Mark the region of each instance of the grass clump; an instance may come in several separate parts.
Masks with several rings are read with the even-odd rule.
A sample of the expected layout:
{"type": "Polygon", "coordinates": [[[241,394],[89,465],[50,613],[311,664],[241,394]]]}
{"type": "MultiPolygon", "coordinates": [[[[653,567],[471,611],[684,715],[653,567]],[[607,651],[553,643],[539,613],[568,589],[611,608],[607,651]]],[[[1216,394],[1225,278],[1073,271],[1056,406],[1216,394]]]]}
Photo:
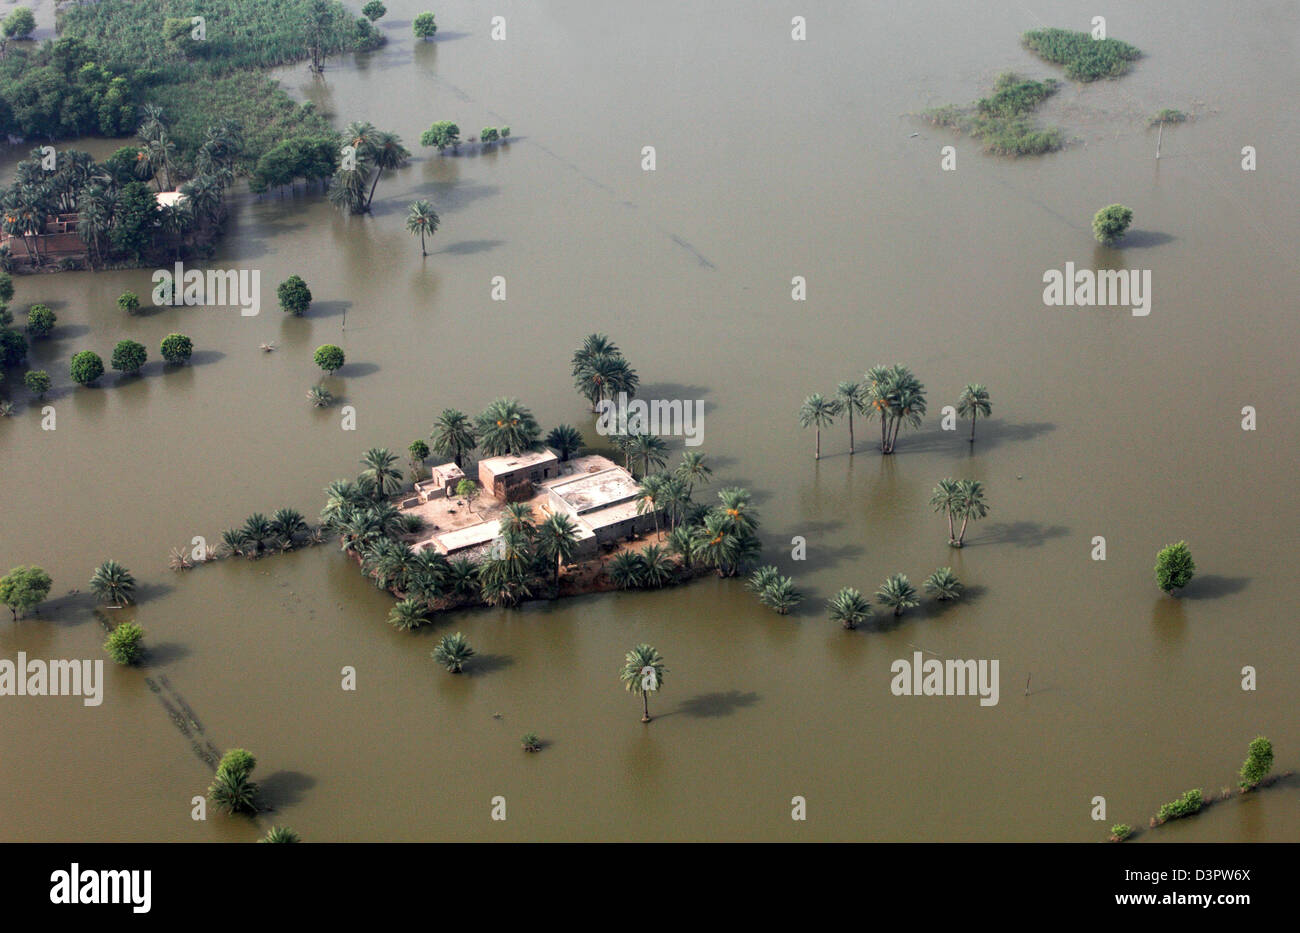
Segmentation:
{"type": "Polygon", "coordinates": [[[1042,128],[1031,116],[1039,104],[1057,91],[1058,84],[1055,80],[1037,81],[1025,79],[1011,71],[998,76],[991,96],[979,99],[969,108],[948,105],[926,111],[923,116],[935,125],[950,128],[982,141],[987,152],[1011,156],[1036,155],[1061,149],[1065,141],[1058,128],[1042,128]]]}
{"type": "Polygon", "coordinates": [[[1140,50],[1129,44],[1112,38],[1095,39],[1088,33],[1054,28],[1026,32],[1022,37],[1023,44],[1046,61],[1064,66],[1066,76],[1076,81],[1089,82],[1105,77],[1114,77],[1127,72],[1130,62],[1141,56],[1140,50]]]}

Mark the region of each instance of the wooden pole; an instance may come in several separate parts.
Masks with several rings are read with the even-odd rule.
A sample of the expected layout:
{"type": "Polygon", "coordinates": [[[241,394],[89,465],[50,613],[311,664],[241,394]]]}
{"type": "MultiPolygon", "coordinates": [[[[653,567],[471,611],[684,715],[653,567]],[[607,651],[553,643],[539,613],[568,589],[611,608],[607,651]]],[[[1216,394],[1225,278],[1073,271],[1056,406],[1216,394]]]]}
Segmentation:
{"type": "Polygon", "coordinates": [[[1026,685],[1024,695],[1028,697],[1030,690],[1030,681],[1032,676],[1030,673],[1027,677],[1026,685]]]}
{"type": "Polygon", "coordinates": [[[1163,130],[1163,119],[1160,123],[1158,137],[1156,156],[1156,160],[1159,160],[1160,156],[1161,145],[1163,130]]]}

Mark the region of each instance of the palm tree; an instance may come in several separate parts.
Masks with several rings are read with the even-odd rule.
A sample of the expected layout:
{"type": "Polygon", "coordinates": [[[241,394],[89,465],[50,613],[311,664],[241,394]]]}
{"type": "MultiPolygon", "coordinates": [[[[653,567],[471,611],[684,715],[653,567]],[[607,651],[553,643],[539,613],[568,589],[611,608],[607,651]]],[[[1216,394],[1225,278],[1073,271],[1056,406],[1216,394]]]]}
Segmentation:
{"type": "Polygon", "coordinates": [[[960,417],[971,417],[972,427],[969,442],[973,443],[975,439],[975,429],[977,417],[981,416],[988,418],[991,413],[991,403],[987,389],[983,384],[973,383],[966,386],[958,400],[957,413],[960,417]]]}
{"type": "Polygon", "coordinates": [[[241,531],[236,529],[230,529],[222,532],[219,548],[222,555],[227,556],[242,556],[246,542],[241,531]]]}
{"type": "Polygon", "coordinates": [[[392,495],[402,488],[403,478],[402,471],[392,465],[398,461],[398,457],[387,448],[377,447],[368,450],[360,461],[366,467],[358,476],[360,482],[368,484],[373,488],[377,499],[392,495]]]}
{"type": "Polygon", "coordinates": [[[286,827],[273,826],[259,842],[265,843],[288,844],[300,843],[300,838],[296,832],[290,828],[286,827]]]}
{"type": "Polygon", "coordinates": [[[478,417],[476,424],[480,447],[487,456],[516,455],[536,448],[540,429],[531,411],[514,398],[497,398],[478,417]]]}
{"type": "Polygon", "coordinates": [[[295,510],[287,508],[282,508],[274,512],[270,522],[271,530],[273,535],[287,542],[292,542],[296,536],[307,532],[309,528],[303,516],[295,510]]]}
{"type": "Polygon", "coordinates": [[[977,480],[964,480],[959,481],[958,498],[954,511],[962,517],[962,524],[953,546],[960,548],[964,546],[964,535],[970,518],[981,519],[988,514],[989,507],[984,500],[984,490],[981,482],[977,480]]]}
{"type": "Polygon", "coordinates": [[[719,576],[734,576],[761,553],[761,545],[754,533],[737,526],[736,522],[722,509],[712,509],[705,515],[703,523],[693,529],[693,556],[705,566],[715,569],[719,576]]]}
{"type": "Polygon", "coordinates": [[[851,587],[843,587],[828,603],[828,613],[832,621],[839,621],[845,629],[853,630],[871,618],[872,611],[869,601],[856,589],[851,587]]]}
{"type": "Polygon", "coordinates": [[[806,398],[799,409],[799,420],[801,427],[816,426],[816,436],[815,459],[820,460],[820,434],[822,428],[830,426],[841,411],[841,403],[837,400],[827,399],[819,393],[814,393],[806,398]]]}
{"type": "Polygon", "coordinates": [[[417,628],[425,622],[425,608],[414,599],[408,598],[397,602],[389,613],[388,622],[399,629],[408,631],[417,628]]]}
{"type": "Polygon", "coordinates": [[[893,373],[887,366],[875,365],[864,375],[868,417],[879,417],[881,426],[881,451],[883,455],[889,452],[888,439],[890,423],[890,413],[893,407],[895,390],[893,373]]]}
{"type": "Polygon", "coordinates": [[[368,159],[375,167],[374,179],[365,202],[365,210],[369,210],[380,178],[384,170],[389,169],[395,170],[405,165],[410,157],[410,152],[403,146],[399,137],[390,131],[376,132],[368,141],[367,150],[368,159]]]}
{"type": "Polygon", "coordinates": [[[634,436],[630,450],[630,455],[634,458],[639,457],[642,461],[642,476],[649,474],[652,466],[657,469],[661,469],[665,467],[667,460],[667,444],[662,438],[649,434],[639,434],[634,436]]]}
{"type": "Polygon", "coordinates": [[[119,606],[134,602],[135,579],[127,569],[115,561],[107,560],[94,570],[89,586],[93,594],[103,601],[119,606]]]}
{"type": "Polygon", "coordinates": [[[721,503],[720,510],[729,528],[736,531],[754,534],[759,524],[758,514],[752,508],[750,503],[751,495],[748,490],[740,487],[729,487],[718,491],[718,497],[721,503]]]}
{"type": "Polygon", "coordinates": [[[891,411],[893,429],[889,444],[889,453],[893,453],[900,428],[904,423],[913,428],[919,427],[927,407],[924,386],[904,367],[895,367],[897,378],[896,382],[897,388],[894,405],[891,411]]]}
{"type": "Polygon", "coordinates": [[[515,535],[531,540],[536,532],[532,508],[528,503],[522,502],[508,503],[503,510],[500,520],[500,533],[504,536],[515,535]]]}
{"type": "Polygon", "coordinates": [[[464,458],[476,448],[478,442],[473,426],[468,416],[462,412],[451,408],[443,410],[433,428],[430,439],[434,449],[440,456],[452,458],[458,467],[462,467],[464,458]]]}
{"type": "Polygon", "coordinates": [[[854,424],[853,418],[855,413],[866,415],[870,410],[868,394],[865,386],[858,382],[848,381],[840,381],[837,387],[837,399],[843,411],[847,413],[848,426],[850,437],[850,454],[853,455],[855,451],[854,424]]]}
{"type": "Polygon", "coordinates": [[[260,554],[274,541],[276,536],[272,528],[271,522],[263,513],[255,512],[247,518],[240,531],[246,543],[252,546],[254,554],[260,554]]]}
{"type": "Polygon", "coordinates": [[[629,396],[634,395],[640,379],[621,354],[597,353],[585,359],[575,376],[575,387],[590,402],[592,412],[596,411],[599,402],[616,397],[622,391],[629,396]]]}
{"type": "Polygon", "coordinates": [[[354,168],[339,168],[332,177],[326,197],[334,206],[347,209],[351,214],[360,214],[366,212],[366,183],[369,176],[370,164],[358,153],[354,168]]]}
{"type": "Polygon", "coordinates": [[[759,593],[760,601],[780,615],[785,615],[802,601],[803,597],[794,584],[791,578],[784,576],[780,576],[768,582],[759,593]]]}
{"type": "Polygon", "coordinates": [[[395,589],[404,593],[409,587],[410,572],[415,567],[415,555],[408,544],[387,538],[382,538],[375,541],[369,556],[363,562],[363,571],[372,576],[377,586],[382,589],[395,589]]]}
{"type": "Polygon", "coordinates": [[[693,531],[690,527],[683,525],[673,529],[668,536],[667,543],[671,552],[676,555],[683,568],[689,570],[692,566],[694,554],[694,542],[693,531]]]}
{"type": "Polygon", "coordinates": [[[433,235],[439,227],[440,219],[428,201],[422,199],[414,202],[410,205],[406,221],[406,229],[413,235],[418,234],[421,242],[422,256],[427,256],[425,245],[426,235],[433,235]]]}
{"type": "Polygon", "coordinates": [[[707,465],[705,453],[695,451],[684,451],[680,462],[674,470],[674,476],[686,483],[687,497],[692,494],[695,485],[707,485],[712,476],[712,469],[707,465]]]}
{"type": "Polygon", "coordinates": [[[620,672],[620,677],[627,691],[641,695],[643,702],[643,713],[642,722],[647,723],[651,721],[648,709],[648,695],[661,687],[667,671],[662,657],[655,647],[645,644],[638,644],[626,654],[624,665],[620,672]]]}
{"type": "Polygon", "coordinates": [[[456,597],[463,598],[475,595],[479,592],[479,566],[466,558],[458,558],[449,562],[446,574],[447,586],[450,593],[456,597]]]}
{"type": "Polygon", "coordinates": [[[576,378],[587,363],[596,355],[603,354],[614,356],[621,356],[621,351],[605,334],[593,333],[586,337],[581,347],[572,356],[572,373],[576,378]]]}
{"type": "Polygon", "coordinates": [[[664,477],[659,499],[663,511],[668,520],[669,527],[675,527],[683,518],[693,505],[686,483],[677,477],[666,474],[658,474],[664,477]]]}
{"type": "Polygon", "coordinates": [[[367,496],[354,482],[344,479],[333,481],[325,490],[327,498],[320,515],[322,523],[333,530],[345,507],[358,508],[368,504],[367,496]]]}
{"type": "Polygon", "coordinates": [[[876,592],[877,600],[883,605],[893,608],[895,616],[900,616],[904,609],[920,605],[915,588],[904,574],[894,574],[888,578],[876,592]]]}
{"type": "Polygon", "coordinates": [[[476,653],[470,645],[467,638],[460,631],[453,634],[444,635],[431,655],[436,662],[442,665],[451,673],[458,674],[462,672],[464,664],[476,653]]]}
{"type": "Polygon", "coordinates": [[[935,512],[944,511],[948,519],[949,531],[949,544],[953,545],[956,537],[954,527],[954,512],[960,502],[960,491],[959,484],[951,478],[945,478],[937,484],[931,496],[930,503],[935,512]]]}
{"type": "Polygon", "coordinates": [[[659,537],[659,513],[662,507],[661,500],[664,491],[665,479],[665,474],[655,473],[643,477],[638,484],[636,498],[636,508],[638,514],[651,513],[654,520],[655,536],[659,537]]]}
{"type": "Polygon", "coordinates": [[[504,562],[497,561],[488,563],[480,579],[480,598],[490,606],[515,606],[523,599],[530,597],[532,593],[527,581],[524,577],[488,573],[494,563],[500,565],[504,562]]]}
{"type": "Polygon", "coordinates": [[[583,443],[583,436],[577,429],[569,425],[559,425],[547,434],[544,443],[555,451],[560,461],[565,462],[574,454],[581,450],[583,443]]]}
{"type": "Polygon", "coordinates": [[[571,560],[576,550],[578,541],[577,528],[570,516],[562,512],[552,513],[537,529],[536,540],[537,553],[540,557],[549,561],[555,570],[554,585],[558,587],[558,582],[561,566],[571,560]]]}
{"type": "Polygon", "coordinates": [[[673,579],[674,564],[668,554],[667,549],[659,545],[652,544],[643,549],[641,553],[643,578],[645,585],[656,588],[662,587],[673,579]]]}
{"type": "Polygon", "coordinates": [[[630,589],[643,585],[646,580],[645,564],[640,554],[633,551],[621,551],[608,562],[606,572],[615,586],[621,589],[630,589]]]}
{"type": "Polygon", "coordinates": [[[219,810],[229,813],[253,813],[257,811],[256,800],[258,785],[250,779],[246,771],[218,770],[208,791],[209,798],[219,810]]]}
{"type": "Polygon", "coordinates": [[[745,585],[747,589],[757,595],[761,593],[764,588],[774,581],[780,579],[779,569],[774,565],[764,565],[753,571],[745,585]]]}
{"type": "Polygon", "coordinates": [[[426,547],[414,553],[407,570],[407,592],[411,598],[418,600],[426,610],[432,608],[436,600],[442,597],[449,573],[449,566],[447,558],[432,548],[426,547]]]}
{"type": "Polygon", "coordinates": [[[960,596],[963,586],[948,566],[938,569],[924,581],[923,587],[926,592],[932,594],[938,601],[947,601],[956,599],[960,596]]]}

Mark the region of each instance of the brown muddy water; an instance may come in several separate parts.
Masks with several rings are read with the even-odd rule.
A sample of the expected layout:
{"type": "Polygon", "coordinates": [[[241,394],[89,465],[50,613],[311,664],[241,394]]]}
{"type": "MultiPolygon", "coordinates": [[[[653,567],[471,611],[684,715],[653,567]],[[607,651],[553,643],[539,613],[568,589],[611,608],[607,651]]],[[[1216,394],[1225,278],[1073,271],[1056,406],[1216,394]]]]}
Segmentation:
{"type": "MultiPolygon", "coordinates": [[[[1278,768],[1300,769],[1299,644],[1291,578],[1300,495],[1295,480],[1297,171],[1300,16],[1292,3],[1111,4],[1108,31],[1147,53],[1124,79],[1066,88],[1041,113],[1076,139],[1066,151],[1038,159],[999,160],[909,114],[982,95],[1000,70],[1058,75],[1018,46],[1020,32],[1046,24],[1086,29],[1097,7],[1073,2],[842,4],[440,3],[438,42],[414,44],[408,23],[426,3],[389,0],[387,47],[363,59],[332,62],[323,85],[290,68],[284,83],[334,116],[397,130],[418,158],[379,185],[373,217],[341,217],[318,194],[241,200],[214,266],[260,270],[262,313],[180,307],[125,319],[113,302],[125,288],[148,294],[150,271],[22,277],[14,305],[51,304],[60,328],[31,358],[55,376],[56,431],[41,431],[38,405],[0,423],[4,492],[0,567],[39,562],[56,581],[40,617],[0,625],[0,657],[101,658],[102,629],[84,595],[93,566],[111,556],[135,571],[151,660],[146,670],[108,669],[105,701],[6,697],[0,703],[0,838],[11,840],[253,840],[274,821],[315,840],[1101,840],[1112,821],[1142,826],[1160,804],[1189,788],[1229,785],[1257,732],[1275,741],[1278,768]],[[761,609],[736,580],[455,615],[413,636],[388,628],[389,604],[333,546],[170,573],[168,550],[285,505],[315,515],[329,480],[354,473],[366,447],[406,448],[446,405],[476,411],[498,394],[524,398],[546,427],[570,421],[598,439],[567,374],[571,349],[592,330],[613,335],[643,378],[642,397],[704,399],[704,443],[721,485],[747,485],[761,508],[766,556],[795,577],[809,599],[787,619],[761,609]],[[826,433],[820,464],[794,415],[803,396],[892,361],[907,362],[929,387],[930,417],[884,460],[868,444],[850,459],[843,425],[826,433]],[[950,563],[972,594],[944,611],[910,610],[896,626],[845,632],[825,618],[824,601],[844,584],[871,591],[896,570],[919,580],[950,563]],[[66,374],[70,355],[130,336],[153,348],[173,329],[194,337],[195,366],[75,391],[66,374]],[[890,664],[916,647],[944,657],[1000,660],[1001,699],[892,696],[890,664]],[[1042,275],[1065,264],[1152,270],[1152,311],[1044,307],[1042,275]],[[211,775],[190,742],[252,749],[271,812],[258,820],[189,818],[211,775]],[[955,554],[926,499],[946,475],[982,479],[993,510],[955,554]],[[512,127],[517,140],[493,153],[442,158],[417,148],[419,133],[433,120],[512,127]],[[657,645],[670,668],[649,727],[616,676],[625,650],[639,640],[657,645]],[[350,362],[329,384],[358,413],[355,432],[340,430],[340,410],[309,407],[313,347],[338,342],[350,362]],[[938,420],[967,381],[987,383],[996,407],[973,448],[938,420]],[[1151,579],[1155,550],[1185,537],[1200,571],[1181,599],[1163,597],[1151,579]],[[469,674],[453,678],[428,660],[439,634],[462,629],[481,653],[469,674]],[[1095,209],[1118,200],[1135,210],[1125,249],[1097,248],[1088,225],[1095,209]],[[443,216],[427,260],[402,225],[407,204],[428,197],[443,216]],[[274,307],[274,284],[301,273],[317,298],[307,318],[287,319],[274,307]],[[1193,112],[1196,121],[1165,131],[1160,162],[1145,118],[1164,106],[1193,112]],[[159,700],[193,711],[186,737],[159,700]],[[491,12],[507,17],[507,41],[489,39],[491,12]],[[790,41],[793,13],[808,17],[808,41],[790,41]],[[957,171],[940,171],[940,146],[956,146],[957,171]],[[520,751],[525,731],[544,737],[542,754],[520,751]],[[1242,406],[1258,408],[1258,431],[1240,429],[1242,406]],[[792,796],[807,798],[807,822],[790,820],[792,796]],[[1257,147],[1259,171],[1240,170],[1245,145],[1257,147]],[[808,301],[790,300],[794,275],[807,277],[808,301]],[[1244,665],[1258,669],[1258,691],[1240,689],[1244,665]],[[508,301],[489,300],[496,275],[507,277],[508,301]],[[1107,798],[1107,822],[1089,818],[1095,795],[1107,798]],[[792,537],[807,538],[807,561],[790,559],[792,537]],[[1089,559],[1095,535],[1107,538],[1107,561],[1089,559]],[[507,821],[489,818],[494,796],[507,798],[507,821]],[[657,147],[657,171],[640,169],[645,145],[657,147]],[[346,665],[357,668],[358,690],[339,689],[346,665]]],[[[1300,782],[1293,780],[1145,836],[1149,840],[1300,841],[1300,782]]]]}

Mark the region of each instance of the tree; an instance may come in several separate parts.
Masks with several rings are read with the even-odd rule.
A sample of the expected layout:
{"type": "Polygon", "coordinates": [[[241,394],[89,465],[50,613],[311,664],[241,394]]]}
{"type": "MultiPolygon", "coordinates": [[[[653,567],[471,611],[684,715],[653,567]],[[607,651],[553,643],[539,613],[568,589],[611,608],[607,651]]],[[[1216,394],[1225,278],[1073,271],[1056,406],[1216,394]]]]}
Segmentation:
{"type": "Polygon", "coordinates": [[[385,5],[379,0],[369,0],[362,8],[361,12],[372,23],[383,17],[387,11],[385,5]]]}
{"type": "Polygon", "coordinates": [[[932,594],[938,601],[947,601],[957,599],[960,595],[963,586],[948,566],[938,569],[924,581],[923,587],[926,592],[932,594]]]}
{"type": "Polygon", "coordinates": [[[18,366],[25,360],[28,352],[28,342],[18,331],[5,327],[0,327],[0,369],[18,366]]]}
{"type": "Polygon", "coordinates": [[[956,537],[954,525],[954,514],[960,502],[960,489],[958,483],[950,478],[945,478],[937,484],[930,499],[930,504],[936,512],[943,511],[947,517],[949,530],[949,546],[955,545],[956,537]]]}
{"type": "Polygon", "coordinates": [[[648,709],[648,696],[662,687],[663,681],[667,671],[661,654],[652,646],[643,643],[635,646],[625,655],[625,662],[620,672],[620,677],[627,691],[643,698],[643,723],[649,723],[651,719],[648,709]]]}
{"type": "Polygon", "coordinates": [[[140,308],[140,299],[135,293],[128,291],[118,297],[116,303],[119,309],[129,314],[136,314],[140,308]]]}
{"type": "Polygon", "coordinates": [[[712,470],[706,462],[706,455],[697,451],[684,451],[681,460],[674,471],[674,476],[686,484],[686,492],[688,499],[696,485],[707,485],[712,476],[712,470]]]}
{"type": "Polygon", "coordinates": [[[414,599],[408,598],[397,602],[390,612],[388,619],[389,623],[398,629],[408,631],[417,628],[425,622],[425,608],[414,599]]]}
{"type": "Polygon", "coordinates": [[[38,399],[43,399],[45,395],[49,390],[51,386],[51,380],[48,372],[41,370],[32,370],[24,374],[24,383],[28,390],[38,397],[38,399]]]}
{"type": "Polygon", "coordinates": [[[841,405],[838,400],[828,399],[819,393],[814,393],[806,398],[799,409],[799,422],[801,427],[806,428],[812,425],[816,430],[815,459],[820,460],[820,434],[822,428],[830,426],[841,411],[841,405]]]}
{"type": "Polygon", "coordinates": [[[281,310],[294,316],[302,316],[308,309],[312,300],[312,293],[303,279],[298,274],[294,274],[278,285],[277,294],[281,310]]]}
{"type": "Polygon", "coordinates": [[[368,163],[374,166],[375,172],[370,189],[365,201],[364,210],[369,211],[379,181],[384,170],[398,169],[409,161],[410,153],[402,144],[400,138],[392,132],[382,131],[373,134],[366,142],[365,156],[368,163]]]}
{"type": "Polygon", "coordinates": [[[593,412],[597,411],[600,402],[613,399],[620,393],[625,393],[630,397],[634,395],[639,382],[639,377],[627,361],[618,353],[596,353],[585,359],[574,374],[575,387],[588,401],[593,412]]]}
{"type": "Polygon", "coordinates": [[[89,584],[92,593],[102,601],[118,606],[126,605],[134,602],[135,579],[127,569],[115,561],[106,559],[94,572],[89,584]]]}
{"type": "Polygon", "coordinates": [[[860,382],[842,381],[837,385],[836,400],[847,416],[850,439],[850,456],[855,453],[854,425],[853,418],[855,414],[866,414],[870,410],[867,389],[860,382]]]}
{"type": "Polygon", "coordinates": [[[46,571],[36,566],[19,566],[14,568],[6,575],[0,578],[0,602],[10,608],[14,621],[18,621],[19,615],[36,608],[47,597],[52,584],[52,579],[46,571]]]}
{"type": "Polygon", "coordinates": [[[643,585],[645,581],[645,566],[640,554],[633,551],[620,551],[607,563],[606,572],[611,582],[620,589],[632,589],[643,585]]]}
{"type": "Polygon", "coordinates": [[[1119,204],[1112,204],[1098,210],[1093,219],[1092,226],[1095,237],[1102,245],[1111,246],[1123,236],[1133,220],[1132,210],[1119,204]]]}
{"type": "Polygon", "coordinates": [[[542,746],[540,738],[536,732],[528,732],[523,735],[521,739],[521,744],[524,750],[528,752],[536,752],[541,750],[542,746]]]}
{"type": "Polygon", "coordinates": [[[494,127],[484,127],[480,133],[480,139],[484,144],[489,145],[499,140],[500,136],[499,131],[494,127]]]}
{"type": "Polygon", "coordinates": [[[193,350],[193,342],[188,336],[173,332],[162,339],[160,347],[160,354],[166,363],[174,365],[182,365],[190,360],[193,350]]]}
{"type": "Polygon", "coordinates": [[[417,439],[408,446],[408,459],[414,479],[420,479],[421,468],[424,462],[430,455],[430,449],[427,443],[421,439],[417,439]]]}
{"type": "MultiPolygon", "coordinates": [[[[259,843],[292,844],[300,843],[300,837],[295,831],[287,827],[273,826],[262,839],[258,840],[259,843]]],[[[378,3],[378,0],[373,0],[374,3],[378,3]]]]}
{"type": "Polygon", "coordinates": [[[972,424],[969,442],[973,443],[975,439],[975,429],[977,417],[981,416],[988,418],[991,413],[991,403],[987,389],[983,384],[973,383],[966,386],[958,400],[957,413],[961,418],[970,417],[972,424]]]}
{"type": "Polygon", "coordinates": [[[666,585],[672,581],[675,567],[667,549],[657,544],[653,544],[644,548],[641,553],[642,573],[643,585],[654,588],[658,588],[666,585]]]}
{"type": "Polygon", "coordinates": [[[638,483],[636,495],[636,509],[638,514],[652,513],[655,535],[659,537],[659,515],[662,508],[661,498],[663,494],[666,475],[661,473],[655,473],[643,477],[638,483]]]}
{"type": "Polygon", "coordinates": [[[3,33],[6,38],[19,39],[28,39],[37,26],[33,11],[26,7],[18,7],[12,11],[3,23],[3,33]]]}
{"type": "Polygon", "coordinates": [[[970,519],[981,519],[988,514],[989,508],[984,499],[984,491],[981,481],[964,479],[958,482],[957,499],[952,514],[962,517],[962,524],[953,546],[960,548],[964,546],[964,535],[970,519]]]}
{"type": "Polygon", "coordinates": [[[345,362],[345,353],[339,346],[326,344],[317,348],[314,355],[314,361],[320,368],[328,373],[332,374],[343,366],[345,362]]]}
{"type": "Polygon", "coordinates": [[[915,588],[904,574],[894,574],[888,578],[876,592],[876,598],[883,605],[892,608],[896,617],[901,615],[904,609],[920,605],[915,588]]]}
{"type": "Polygon", "coordinates": [[[334,398],[329,389],[322,385],[315,385],[310,387],[306,394],[308,398],[312,401],[314,407],[320,408],[327,407],[332,404],[334,398]]]}
{"type": "Polygon", "coordinates": [[[466,413],[453,409],[444,409],[436,421],[430,436],[434,451],[444,457],[450,457],[458,467],[462,467],[464,458],[476,448],[478,442],[473,425],[466,413]]]}
{"type": "Polygon", "coordinates": [[[7,306],[13,299],[15,291],[12,276],[8,271],[0,271],[0,305],[7,306]]]}
{"type": "Polygon", "coordinates": [[[1274,753],[1271,742],[1265,736],[1257,736],[1249,745],[1248,756],[1240,771],[1240,786],[1244,789],[1251,789],[1255,787],[1267,776],[1273,765],[1274,753]]]}
{"type": "Polygon", "coordinates": [[[633,437],[630,452],[631,457],[642,459],[642,476],[648,475],[652,468],[661,469],[667,464],[667,443],[661,438],[655,435],[647,434],[638,434],[633,437]]]}
{"type": "Polygon", "coordinates": [[[147,360],[147,349],[141,344],[135,341],[125,339],[117,343],[111,356],[111,366],[127,375],[137,375],[147,360]]]}
{"type": "Polygon", "coordinates": [[[159,220],[158,206],[154,193],[143,183],[136,181],[127,184],[119,190],[115,206],[112,226],[109,233],[109,242],[116,252],[130,254],[135,261],[139,261],[144,250],[148,245],[159,220]]]}
{"type": "Polygon", "coordinates": [[[1174,595],[1174,590],[1183,588],[1191,581],[1196,568],[1189,549],[1185,541],[1167,545],[1158,552],[1155,573],[1158,586],[1167,593],[1174,595]]]}
{"type": "Polygon", "coordinates": [[[466,662],[475,655],[475,651],[470,645],[467,638],[460,631],[453,634],[444,635],[431,655],[436,662],[442,665],[445,669],[454,674],[461,673],[466,662]]]}
{"type": "Polygon", "coordinates": [[[104,367],[102,359],[92,351],[80,351],[72,357],[70,364],[70,374],[73,380],[80,385],[87,386],[93,385],[99,377],[103,375],[104,367]]]}
{"type": "Polygon", "coordinates": [[[413,31],[415,36],[423,40],[431,39],[436,34],[437,28],[435,20],[435,15],[431,12],[424,12],[417,15],[413,21],[413,31]]]}
{"type": "Polygon", "coordinates": [[[251,555],[259,555],[275,542],[276,534],[271,522],[263,513],[255,512],[247,518],[239,533],[243,542],[251,547],[251,555]]]}
{"type": "Polygon", "coordinates": [[[517,455],[537,448],[540,429],[531,411],[514,398],[497,398],[478,417],[476,424],[480,447],[487,456],[517,455]]]}
{"type": "Polygon", "coordinates": [[[570,561],[575,553],[578,541],[577,528],[570,516],[562,512],[554,512],[537,527],[536,547],[539,557],[549,562],[555,571],[553,583],[557,587],[561,566],[570,561]]]}
{"type": "Polygon", "coordinates": [[[143,628],[132,622],[124,622],[114,627],[103,646],[112,660],[121,665],[135,665],[143,656],[143,628]]]}
{"type": "Polygon", "coordinates": [[[844,587],[828,602],[828,613],[832,621],[839,621],[845,629],[853,630],[870,619],[872,612],[870,603],[856,588],[844,587]]]}
{"type": "Polygon", "coordinates": [[[473,511],[473,502],[480,496],[480,488],[477,482],[468,478],[462,478],[457,484],[455,491],[457,496],[465,499],[471,514],[473,511]]]}
{"type": "Polygon", "coordinates": [[[428,256],[425,247],[425,238],[436,233],[440,223],[439,216],[428,201],[422,199],[414,202],[410,205],[406,219],[406,229],[413,235],[419,235],[421,244],[422,256],[428,256]]]}
{"type": "Polygon", "coordinates": [[[764,605],[772,609],[779,615],[786,615],[802,601],[803,597],[790,577],[778,575],[764,583],[758,592],[758,598],[764,605]]]}
{"type": "Polygon", "coordinates": [[[422,146],[431,147],[436,147],[440,153],[450,146],[455,152],[459,143],[459,126],[452,121],[439,121],[432,124],[427,130],[422,133],[420,140],[422,146]]]}
{"type": "Polygon", "coordinates": [[[367,450],[360,462],[366,468],[358,475],[360,481],[371,486],[376,491],[376,498],[382,498],[394,494],[402,488],[403,482],[402,472],[393,465],[399,458],[387,448],[378,447],[367,450]]]}
{"type": "Polygon", "coordinates": [[[243,749],[232,749],[223,754],[207,796],[219,810],[228,813],[255,813],[257,809],[256,798],[258,787],[250,778],[257,761],[252,754],[243,749]]]}
{"type": "Polygon", "coordinates": [[[583,436],[577,429],[569,425],[559,425],[547,434],[544,444],[554,450],[561,462],[566,462],[573,455],[581,450],[583,443],[583,436]]]}
{"type": "Polygon", "coordinates": [[[44,304],[34,304],[29,309],[26,329],[29,335],[34,338],[41,338],[48,337],[53,330],[57,319],[55,313],[44,304]]]}
{"type": "Polygon", "coordinates": [[[884,455],[893,453],[899,431],[904,423],[912,427],[919,427],[927,405],[924,387],[908,368],[899,364],[888,367],[880,365],[872,366],[865,376],[868,417],[879,417],[881,421],[881,450],[884,455]]]}

